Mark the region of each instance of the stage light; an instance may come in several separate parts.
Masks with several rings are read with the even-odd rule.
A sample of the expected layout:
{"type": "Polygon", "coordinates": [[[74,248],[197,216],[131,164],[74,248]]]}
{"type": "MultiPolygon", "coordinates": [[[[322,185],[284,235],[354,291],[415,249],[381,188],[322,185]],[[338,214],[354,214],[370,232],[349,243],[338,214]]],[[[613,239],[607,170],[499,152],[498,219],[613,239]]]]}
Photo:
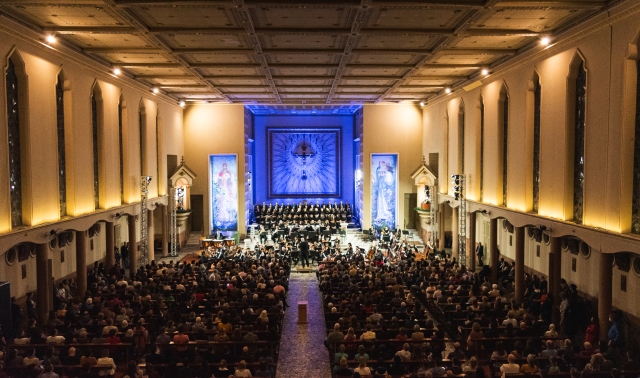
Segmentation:
{"type": "Polygon", "coordinates": [[[421,101],[420,104],[421,107],[424,107],[425,103],[424,101],[421,101]]]}
{"type": "Polygon", "coordinates": [[[550,43],[550,38],[547,36],[545,36],[540,39],[540,44],[543,46],[548,46],[550,43]]]}
{"type": "Polygon", "coordinates": [[[154,94],[158,94],[159,93],[159,89],[156,87],[154,87],[153,90],[152,90],[154,94]]]}
{"type": "Polygon", "coordinates": [[[117,68],[114,68],[113,70],[113,74],[116,75],[120,75],[121,73],[121,69],[117,68]]]}
{"type": "Polygon", "coordinates": [[[451,92],[451,88],[447,88],[449,87],[445,88],[445,92],[446,94],[450,94],[451,92]]]}
{"type": "Polygon", "coordinates": [[[185,106],[185,102],[184,101],[180,101],[179,104],[179,106],[184,108],[185,106]]]}
{"type": "Polygon", "coordinates": [[[47,43],[52,44],[56,42],[57,42],[57,38],[54,35],[50,34],[45,37],[47,43]]]}
{"type": "Polygon", "coordinates": [[[487,76],[489,74],[489,70],[485,68],[484,70],[483,68],[481,72],[483,76],[487,76]]]}

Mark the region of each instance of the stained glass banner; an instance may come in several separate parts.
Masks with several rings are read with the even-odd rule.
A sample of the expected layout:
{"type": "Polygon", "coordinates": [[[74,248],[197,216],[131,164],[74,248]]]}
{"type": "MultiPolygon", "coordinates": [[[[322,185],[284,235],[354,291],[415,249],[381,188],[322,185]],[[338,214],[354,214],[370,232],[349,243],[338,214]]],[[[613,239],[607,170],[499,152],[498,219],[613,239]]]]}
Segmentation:
{"type": "Polygon", "coordinates": [[[397,214],[398,158],[398,154],[371,154],[371,195],[372,227],[377,229],[387,227],[395,230],[397,214]]]}
{"type": "Polygon", "coordinates": [[[237,158],[236,154],[227,154],[223,155],[209,155],[210,189],[211,231],[237,231],[238,227],[238,200],[237,185],[238,181],[237,158]]]}

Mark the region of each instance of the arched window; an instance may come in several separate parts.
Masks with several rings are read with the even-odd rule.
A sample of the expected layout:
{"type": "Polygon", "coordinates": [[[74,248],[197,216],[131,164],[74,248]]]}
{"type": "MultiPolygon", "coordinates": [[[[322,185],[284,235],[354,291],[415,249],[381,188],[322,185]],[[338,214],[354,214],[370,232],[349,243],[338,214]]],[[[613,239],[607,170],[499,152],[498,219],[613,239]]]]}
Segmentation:
{"type": "MultiPolygon", "coordinates": [[[[445,114],[443,136],[443,173],[442,177],[448,178],[449,176],[449,131],[449,121],[448,110],[445,110],[445,114]]],[[[444,193],[449,193],[448,186],[448,179],[444,179],[440,184],[444,193]]]]}
{"type": "Polygon", "coordinates": [[[634,157],[632,206],[632,228],[631,226],[632,233],[640,234],[640,60],[636,60],[636,102],[635,127],[634,152],[634,157]]]}
{"type": "Polygon", "coordinates": [[[139,136],[140,170],[140,176],[145,176],[146,168],[145,148],[146,146],[146,110],[142,101],[141,100],[139,108],[139,136]]]}
{"type": "Polygon", "coordinates": [[[92,138],[93,160],[93,169],[94,199],[95,209],[101,208],[100,201],[100,192],[101,188],[100,181],[100,151],[100,132],[104,118],[102,93],[98,84],[96,83],[93,88],[91,99],[92,125],[92,138]]]}
{"type": "Polygon", "coordinates": [[[58,171],[59,197],[59,202],[60,218],[67,216],[66,199],[66,166],[65,143],[65,127],[64,104],[64,91],[65,81],[64,74],[61,70],[57,77],[56,90],[56,110],[57,132],[58,171]]]}
{"type": "Polygon", "coordinates": [[[479,193],[480,191],[479,200],[481,202],[483,202],[483,197],[484,175],[484,139],[485,117],[485,111],[483,99],[484,98],[480,97],[480,159],[479,157],[480,171],[479,176],[480,186],[479,193]]]}
{"type": "Polygon", "coordinates": [[[156,131],[155,135],[156,153],[156,164],[157,170],[156,168],[157,178],[157,192],[159,197],[161,191],[161,179],[160,181],[161,173],[161,157],[160,134],[160,126],[161,124],[159,116],[156,116],[156,131]]]}
{"type": "Polygon", "coordinates": [[[6,90],[8,133],[9,182],[10,195],[11,227],[13,228],[21,226],[25,223],[23,219],[23,203],[26,198],[23,198],[23,185],[22,181],[23,171],[23,164],[27,163],[26,154],[26,136],[23,131],[27,126],[27,102],[26,104],[27,79],[23,60],[16,51],[8,59],[5,80],[6,78],[6,90]]]}
{"type": "Polygon", "coordinates": [[[507,194],[508,172],[508,142],[509,120],[509,98],[506,86],[503,85],[500,94],[498,107],[499,111],[499,128],[501,141],[500,145],[501,151],[500,150],[502,167],[502,205],[507,207],[507,194]]]}
{"type": "Polygon", "coordinates": [[[533,102],[532,106],[533,114],[533,159],[532,182],[532,210],[534,213],[538,213],[539,205],[539,195],[540,173],[540,114],[541,88],[538,75],[535,73],[532,81],[533,87],[533,102]]]}
{"type": "Polygon", "coordinates": [[[458,161],[458,173],[464,174],[465,166],[465,115],[464,102],[461,100],[459,107],[458,118],[458,161]]]}
{"type": "Polygon", "coordinates": [[[573,167],[572,179],[573,183],[572,187],[573,191],[572,201],[573,205],[572,220],[577,223],[583,223],[584,199],[584,175],[585,153],[585,124],[587,75],[584,61],[580,55],[576,54],[571,64],[570,72],[568,80],[568,120],[567,125],[569,138],[567,147],[569,151],[573,150],[573,154],[570,154],[570,159],[568,167],[573,167]]]}
{"type": "Polygon", "coordinates": [[[124,163],[123,140],[123,97],[121,94],[119,98],[118,109],[118,132],[119,154],[119,169],[120,185],[121,199],[121,203],[125,203],[124,194],[124,163]]]}

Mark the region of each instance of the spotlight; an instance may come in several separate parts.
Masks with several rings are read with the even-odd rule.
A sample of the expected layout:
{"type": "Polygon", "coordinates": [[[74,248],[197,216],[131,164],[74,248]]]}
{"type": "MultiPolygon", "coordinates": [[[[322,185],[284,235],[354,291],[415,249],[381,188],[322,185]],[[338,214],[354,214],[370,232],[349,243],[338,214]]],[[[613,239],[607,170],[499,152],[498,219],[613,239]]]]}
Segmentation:
{"type": "Polygon", "coordinates": [[[485,209],[484,209],[480,212],[485,215],[489,215],[490,214],[489,211],[488,211],[485,209]]]}
{"type": "Polygon", "coordinates": [[[540,44],[543,46],[548,46],[550,42],[550,38],[547,36],[540,38],[540,44]]]}
{"type": "Polygon", "coordinates": [[[115,214],[114,217],[116,219],[120,219],[122,215],[123,214],[119,212],[115,214]]]}
{"type": "Polygon", "coordinates": [[[539,227],[540,231],[547,232],[551,232],[551,229],[544,225],[540,225],[539,227]]]}
{"type": "Polygon", "coordinates": [[[152,181],[152,177],[151,176],[147,176],[145,177],[148,184],[149,183],[152,181]]]}
{"type": "Polygon", "coordinates": [[[179,104],[180,107],[185,107],[185,101],[180,101],[179,104]]]}
{"type": "Polygon", "coordinates": [[[54,236],[56,235],[56,231],[54,230],[50,230],[49,235],[54,236]]]}
{"type": "Polygon", "coordinates": [[[57,38],[54,35],[50,34],[45,37],[47,43],[52,44],[56,42],[57,42],[57,38]]]}
{"type": "Polygon", "coordinates": [[[120,75],[121,73],[121,69],[117,68],[114,68],[113,70],[113,74],[116,75],[120,75]]]}
{"type": "Polygon", "coordinates": [[[489,74],[489,70],[485,68],[484,70],[483,68],[481,72],[483,76],[487,76],[489,74]]]}
{"type": "Polygon", "coordinates": [[[447,87],[446,89],[445,87],[445,92],[446,94],[450,94],[451,92],[451,88],[447,87]]]}
{"type": "Polygon", "coordinates": [[[152,90],[154,94],[158,94],[159,93],[159,89],[156,87],[154,87],[153,90],[152,90]]]}
{"type": "Polygon", "coordinates": [[[424,101],[421,101],[420,104],[421,107],[424,107],[425,103],[424,101]]]}

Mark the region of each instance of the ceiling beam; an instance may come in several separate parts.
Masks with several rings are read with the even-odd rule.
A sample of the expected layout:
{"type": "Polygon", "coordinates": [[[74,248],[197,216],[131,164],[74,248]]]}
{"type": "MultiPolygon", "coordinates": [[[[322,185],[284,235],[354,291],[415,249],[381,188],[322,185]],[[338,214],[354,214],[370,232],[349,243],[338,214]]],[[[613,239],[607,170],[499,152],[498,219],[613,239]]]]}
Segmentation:
{"type": "MultiPolygon", "coordinates": [[[[184,27],[149,27],[148,31],[140,31],[135,28],[123,26],[91,26],[87,27],[69,26],[45,26],[42,31],[60,34],[134,34],[138,35],[147,33],[152,34],[220,34],[247,35],[265,34],[272,35],[276,34],[285,35],[351,35],[351,31],[346,29],[330,28],[269,28],[257,29],[252,33],[246,33],[244,29],[236,28],[184,27]]],[[[452,36],[456,35],[455,30],[445,29],[365,29],[360,31],[359,36],[376,36],[380,35],[391,36],[452,36]]],[[[458,34],[458,36],[497,36],[501,35],[516,36],[537,36],[545,33],[519,29],[470,29],[458,34]]]]}
{"type": "MultiPolygon", "coordinates": [[[[87,53],[166,53],[162,49],[150,47],[132,47],[122,46],[120,47],[93,47],[83,48],[82,51],[87,53]]],[[[257,55],[253,49],[239,49],[197,48],[177,48],[170,50],[175,54],[217,54],[221,55],[230,54],[240,54],[257,55]]],[[[424,55],[433,53],[431,49],[353,49],[350,54],[394,55],[424,55]]],[[[515,55],[518,51],[514,49],[462,48],[463,49],[451,48],[440,50],[444,54],[456,54],[465,55],[469,54],[484,55],[515,55]]],[[[262,49],[262,54],[342,54],[345,52],[341,49],[310,49],[262,49]]]]}

